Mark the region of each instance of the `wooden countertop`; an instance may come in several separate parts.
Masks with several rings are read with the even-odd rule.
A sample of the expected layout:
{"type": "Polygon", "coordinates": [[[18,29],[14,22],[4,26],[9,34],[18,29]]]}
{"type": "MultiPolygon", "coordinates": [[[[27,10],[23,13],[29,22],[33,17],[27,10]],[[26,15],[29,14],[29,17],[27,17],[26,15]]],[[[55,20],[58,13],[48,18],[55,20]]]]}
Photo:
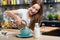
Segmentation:
{"type": "Polygon", "coordinates": [[[60,29],[59,27],[55,27],[47,26],[43,26],[45,27],[41,27],[40,30],[43,32],[48,32],[53,30],[60,29]]]}
{"type": "MultiPolygon", "coordinates": [[[[60,29],[59,27],[55,27],[45,26],[44,27],[40,27],[40,31],[43,32],[48,32],[56,29],[60,29]]],[[[6,29],[7,31],[12,32],[19,32],[19,30],[13,29],[6,29]]]]}
{"type": "MultiPolygon", "coordinates": [[[[40,38],[37,39],[33,37],[27,38],[18,38],[17,39],[16,34],[20,33],[20,31],[15,29],[8,29],[6,30],[12,34],[8,35],[8,38],[5,37],[7,36],[4,37],[0,35],[0,40],[60,40],[60,37],[54,36],[41,35],[40,38]]],[[[40,27],[40,31],[42,32],[46,32],[51,31],[56,29],[60,29],[57,27],[40,27]]]]}

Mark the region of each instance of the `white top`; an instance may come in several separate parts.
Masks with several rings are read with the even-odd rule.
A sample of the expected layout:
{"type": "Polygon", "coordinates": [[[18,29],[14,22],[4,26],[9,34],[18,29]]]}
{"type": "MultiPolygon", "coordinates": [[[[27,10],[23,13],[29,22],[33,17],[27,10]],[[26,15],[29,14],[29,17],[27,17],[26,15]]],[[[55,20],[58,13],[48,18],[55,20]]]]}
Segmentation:
{"type": "MultiPolygon", "coordinates": [[[[30,20],[27,16],[27,14],[28,10],[26,9],[17,9],[18,13],[17,15],[20,17],[22,17],[22,20],[25,20],[27,23],[27,27],[29,25],[30,21],[30,20]]],[[[5,15],[4,14],[3,19],[6,20],[4,21],[8,23],[8,20],[12,19],[11,18],[5,15]]]]}
{"type": "Polygon", "coordinates": [[[19,9],[17,10],[18,12],[18,16],[22,17],[22,20],[25,20],[27,23],[27,27],[29,25],[30,21],[30,20],[27,16],[27,14],[28,10],[26,9],[19,9]]]}

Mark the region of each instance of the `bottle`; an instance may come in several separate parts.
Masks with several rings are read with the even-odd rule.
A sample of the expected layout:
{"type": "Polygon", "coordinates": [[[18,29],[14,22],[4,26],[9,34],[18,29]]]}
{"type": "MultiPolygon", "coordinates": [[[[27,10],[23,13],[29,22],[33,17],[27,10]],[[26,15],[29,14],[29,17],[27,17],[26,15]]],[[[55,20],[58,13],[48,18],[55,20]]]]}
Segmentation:
{"type": "Polygon", "coordinates": [[[20,4],[20,0],[16,0],[17,4],[20,4]]]}
{"type": "Polygon", "coordinates": [[[16,5],[16,0],[14,0],[14,5],[16,5]]]}
{"type": "Polygon", "coordinates": [[[10,4],[11,0],[7,0],[7,5],[10,5],[11,3],[10,4]]]}
{"type": "Polygon", "coordinates": [[[11,5],[14,5],[14,0],[11,0],[11,5]]]}
{"type": "Polygon", "coordinates": [[[28,0],[24,0],[25,4],[27,4],[28,0]]]}
{"type": "Polygon", "coordinates": [[[2,0],[2,5],[7,5],[7,0],[2,0]]]}
{"type": "Polygon", "coordinates": [[[0,0],[0,6],[2,6],[2,0],[0,0]]]}
{"type": "Polygon", "coordinates": [[[28,0],[27,3],[28,4],[29,4],[33,1],[32,0],[28,0]]]}
{"type": "Polygon", "coordinates": [[[35,38],[39,38],[41,34],[40,32],[40,28],[38,23],[35,23],[34,32],[34,36],[35,38]]]}
{"type": "Polygon", "coordinates": [[[24,0],[20,0],[20,4],[24,4],[24,0]]]}

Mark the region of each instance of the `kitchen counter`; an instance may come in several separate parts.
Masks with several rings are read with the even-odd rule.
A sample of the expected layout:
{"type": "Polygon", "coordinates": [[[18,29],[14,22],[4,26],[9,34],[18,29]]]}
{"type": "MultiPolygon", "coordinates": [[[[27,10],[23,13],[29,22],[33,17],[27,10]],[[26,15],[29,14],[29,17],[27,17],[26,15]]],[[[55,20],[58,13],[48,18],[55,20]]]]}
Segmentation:
{"type": "MultiPolygon", "coordinates": [[[[37,39],[33,37],[27,38],[20,38],[16,37],[16,34],[19,34],[21,32],[19,30],[13,29],[6,29],[8,33],[6,36],[1,36],[0,34],[0,40],[60,40],[60,37],[56,36],[52,36],[44,35],[41,34],[40,38],[37,39]]],[[[48,32],[56,29],[60,29],[57,27],[40,27],[40,31],[43,32],[48,32]]]]}

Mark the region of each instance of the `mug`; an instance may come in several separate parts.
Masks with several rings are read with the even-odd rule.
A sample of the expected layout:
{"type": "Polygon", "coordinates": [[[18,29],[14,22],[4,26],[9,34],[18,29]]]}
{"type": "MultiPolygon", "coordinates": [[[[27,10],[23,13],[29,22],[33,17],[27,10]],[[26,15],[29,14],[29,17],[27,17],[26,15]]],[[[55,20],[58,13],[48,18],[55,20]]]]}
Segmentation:
{"type": "Polygon", "coordinates": [[[31,32],[31,29],[27,27],[23,28],[20,28],[20,32],[22,36],[29,36],[31,32]]]}

